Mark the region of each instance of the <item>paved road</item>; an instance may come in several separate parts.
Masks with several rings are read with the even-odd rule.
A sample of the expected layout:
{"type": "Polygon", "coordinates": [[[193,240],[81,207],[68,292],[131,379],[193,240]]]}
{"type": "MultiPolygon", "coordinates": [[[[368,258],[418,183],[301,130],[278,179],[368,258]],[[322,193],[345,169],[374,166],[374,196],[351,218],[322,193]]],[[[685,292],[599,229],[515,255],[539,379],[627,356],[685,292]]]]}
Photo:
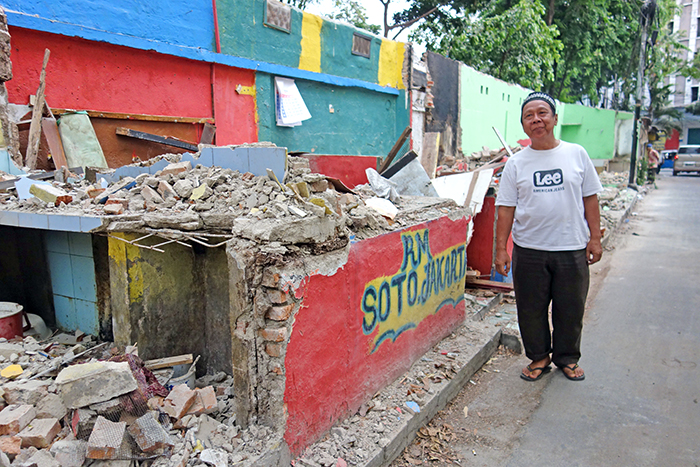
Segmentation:
{"type": "Polygon", "coordinates": [[[553,374],[541,398],[541,405],[532,416],[505,466],[700,466],[700,272],[700,176],[671,176],[665,169],[657,180],[659,188],[648,195],[619,238],[607,277],[588,313],[584,329],[581,364],[588,376],[584,382],[569,382],[558,370],[553,374]]]}

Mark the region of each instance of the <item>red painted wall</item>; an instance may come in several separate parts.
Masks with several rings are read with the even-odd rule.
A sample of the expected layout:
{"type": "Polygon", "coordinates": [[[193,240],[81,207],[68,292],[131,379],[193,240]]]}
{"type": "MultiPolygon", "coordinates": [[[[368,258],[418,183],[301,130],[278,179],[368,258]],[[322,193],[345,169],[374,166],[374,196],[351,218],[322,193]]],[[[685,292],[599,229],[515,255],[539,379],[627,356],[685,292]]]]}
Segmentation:
{"type": "MultiPolygon", "coordinates": [[[[296,317],[286,356],[286,378],[285,402],[289,411],[285,439],[294,453],[299,453],[304,447],[318,438],[338,420],[354,412],[380,389],[404,373],[412,363],[442,338],[451,333],[465,318],[465,308],[463,297],[464,286],[466,218],[453,221],[444,217],[406,230],[389,233],[351,245],[347,263],[332,276],[312,275],[295,293],[303,296],[302,305],[296,317]],[[366,312],[368,306],[376,303],[367,292],[369,285],[401,276],[405,256],[408,276],[414,271],[425,270],[423,265],[411,266],[411,259],[418,256],[405,255],[405,251],[415,251],[407,238],[427,232],[433,264],[440,264],[449,269],[442,260],[446,257],[454,258],[456,280],[444,289],[421,304],[414,293],[415,305],[409,305],[410,292],[404,292],[401,318],[409,324],[401,326],[406,330],[395,337],[377,343],[379,337],[398,316],[397,295],[392,295],[390,307],[380,306],[376,328],[368,332],[374,314],[366,312]],[[382,313],[388,317],[381,321],[382,313]]],[[[389,333],[402,327],[389,328],[389,333]]],[[[421,261],[426,262],[427,256],[423,255],[421,261]]]]}
{"type": "Polygon", "coordinates": [[[671,136],[666,139],[664,147],[665,150],[676,149],[678,149],[680,144],[680,135],[678,131],[674,129],[675,130],[672,130],[671,136]]]}
{"type": "MultiPolygon", "coordinates": [[[[468,266],[479,271],[483,275],[488,275],[492,273],[493,259],[495,245],[494,242],[496,213],[497,209],[494,196],[485,196],[481,212],[474,217],[474,229],[470,240],[467,249],[468,266]]],[[[509,236],[507,244],[507,251],[512,258],[513,243],[511,235],[509,236]]]]}
{"type": "Polygon", "coordinates": [[[210,64],[157,53],[10,26],[13,79],[6,83],[11,104],[28,104],[30,94],[36,94],[45,48],[51,50],[46,76],[46,97],[50,107],[123,113],[131,113],[177,117],[214,118],[213,104],[216,110],[217,144],[233,144],[257,141],[254,96],[239,95],[234,92],[235,84],[253,85],[254,71],[218,66],[214,75],[210,64]],[[212,77],[216,76],[216,96],[212,99],[212,77]]]}
{"type": "Polygon", "coordinates": [[[380,158],[375,156],[330,155],[319,155],[305,154],[302,156],[309,160],[311,171],[317,173],[341,180],[349,188],[368,183],[365,169],[370,168],[377,170],[380,158]]]}

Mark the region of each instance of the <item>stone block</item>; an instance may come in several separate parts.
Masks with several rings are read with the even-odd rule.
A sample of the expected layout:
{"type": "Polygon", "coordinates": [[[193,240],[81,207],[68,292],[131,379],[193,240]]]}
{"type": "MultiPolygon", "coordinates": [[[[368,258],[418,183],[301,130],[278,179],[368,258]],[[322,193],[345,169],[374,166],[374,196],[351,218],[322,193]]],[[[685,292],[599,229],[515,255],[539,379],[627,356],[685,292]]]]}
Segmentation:
{"type": "Polygon", "coordinates": [[[98,361],[68,367],[60,372],[55,381],[59,389],[61,396],[67,408],[78,408],[97,403],[104,402],[137,389],[138,385],[130,370],[128,362],[108,362],[98,361]]]}
{"type": "Polygon", "coordinates": [[[124,210],[124,207],[120,204],[109,204],[104,206],[104,213],[108,215],[118,215],[123,214],[124,210]]]}
{"type": "Polygon", "coordinates": [[[163,200],[159,194],[152,188],[147,185],[142,187],[141,194],[146,201],[146,202],[151,203],[158,204],[163,202],[163,200]]]}
{"type": "Polygon", "coordinates": [[[278,305],[283,304],[287,302],[288,296],[286,292],[276,289],[267,291],[267,295],[271,303],[278,305]]]}
{"type": "Polygon", "coordinates": [[[22,441],[20,437],[15,435],[16,436],[0,436],[0,451],[10,456],[15,456],[19,455],[21,451],[22,441]]]}
{"type": "Polygon", "coordinates": [[[188,179],[179,180],[173,184],[173,189],[177,194],[180,198],[185,199],[189,198],[193,191],[194,187],[191,181],[187,180],[188,179]]]}
{"type": "Polygon", "coordinates": [[[63,190],[52,185],[38,184],[32,184],[29,189],[29,192],[37,198],[47,203],[53,204],[57,206],[62,202],[68,205],[72,200],[72,196],[63,190]]]}
{"type": "Polygon", "coordinates": [[[35,419],[19,433],[19,437],[21,438],[23,447],[33,446],[40,449],[50,446],[54,439],[62,429],[57,418],[46,418],[44,419],[35,419]]]}
{"type": "Polygon", "coordinates": [[[280,275],[269,270],[265,270],[263,273],[261,284],[266,287],[274,288],[278,286],[280,279],[280,275]]]}
{"type": "Polygon", "coordinates": [[[40,400],[36,405],[36,418],[50,418],[63,419],[68,411],[61,397],[57,394],[49,393],[40,400]]]}
{"type": "Polygon", "coordinates": [[[86,451],[87,443],[82,440],[58,440],[51,446],[50,451],[56,460],[60,463],[62,467],[80,467],[84,464],[86,456],[86,451]]]}
{"type": "Polygon", "coordinates": [[[266,353],[272,357],[280,357],[282,354],[283,348],[282,344],[278,343],[271,343],[267,342],[266,345],[265,349],[266,353]]]}
{"type": "Polygon", "coordinates": [[[15,435],[25,428],[35,417],[36,412],[33,406],[29,405],[20,405],[14,404],[8,406],[0,412],[0,435],[15,435]]]}
{"type": "Polygon", "coordinates": [[[32,380],[28,381],[15,381],[5,384],[3,388],[5,392],[3,397],[8,404],[23,405],[21,404],[35,405],[48,394],[49,381],[32,380]]]}
{"type": "Polygon", "coordinates": [[[156,451],[161,450],[169,446],[174,446],[169,435],[156,419],[153,412],[148,412],[133,422],[128,428],[128,432],[134,439],[141,450],[146,453],[153,453],[156,451]]]}
{"type": "Polygon", "coordinates": [[[208,387],[195,389],[195,399],[187,413],[191,415],[195,415],[208,414],[218,410],[216,395],[215,389],[211,386],[206,386],[208,387]]]}
{"type": "Polygon", "coordinates": [[[285,341],[288,333],[286,328],[266,328],[260,330],[260,336],[264,339],[269,341],[280,342],[285,341]]]}
{"type": "Polygon", "coordinates": [[[31,456],[28,460],[25,465],[31,466],[44,467],[62,467],[61,465],[53,456],[48,450],[39,450],[31,456]]]}
{"type": "Polygon", "coordinates": [[[160,176],[164,176],[170,174],[177,174],[183,172],[189,171],[192,167],[191,162],[187,161],[184,162],[172,163],[167,166],[161,171],[160,176]]]}
{"type": "Polygon", "coordinates": [[[276,306],[269,309],[266,315],[266,318],[271,320],[278,321],[286,321],[291,315],[295,304],[289,304],[284,306],[276,306]]]}
{"type": "Polygon", "coordinates": [[[181,384],[174,387],[163,402],[163,411],[173,418],[178,419],[185,415],[194,401],[196,393],[190,389],[185,384],[181,384]]]}
{"type": "Polygon", "coordinates": [[[86,451],[86,457],[92,459],[113,459],[117,454],[124,440],[126,429],[126,422],[112,422],[100,416],[97,420],[88,441],[86,451]]]}

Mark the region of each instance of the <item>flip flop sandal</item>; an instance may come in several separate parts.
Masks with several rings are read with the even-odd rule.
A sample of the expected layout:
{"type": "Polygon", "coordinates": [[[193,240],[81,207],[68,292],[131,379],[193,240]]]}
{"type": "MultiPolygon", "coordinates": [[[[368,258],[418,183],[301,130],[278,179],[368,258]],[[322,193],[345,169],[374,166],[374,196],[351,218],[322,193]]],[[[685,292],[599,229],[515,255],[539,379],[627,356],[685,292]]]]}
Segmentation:
{"type": "Polygon", "coordinates": [[[585,379],[585,374],[578,376],[569,376],[563,369],[566,368],[572,372],[576,371],[574,370],[580,367],[579,366],[576,362],[576,364],[572,364],[562,367],[562,372],[567,379],[574,381],[581,381],[585,379]]]}
{"type": "Polygon", "coordinates": [[[528,376],[521,372],[520,375],[521,378],[529,382],[534,382],[539,380],[543,376],[551,371],[551,366],[549,365],[542,367],[531,368],[528,364],[527,368],[529,372],[541,371],[539,375],[533,378],[533,377],[528,376]]]}

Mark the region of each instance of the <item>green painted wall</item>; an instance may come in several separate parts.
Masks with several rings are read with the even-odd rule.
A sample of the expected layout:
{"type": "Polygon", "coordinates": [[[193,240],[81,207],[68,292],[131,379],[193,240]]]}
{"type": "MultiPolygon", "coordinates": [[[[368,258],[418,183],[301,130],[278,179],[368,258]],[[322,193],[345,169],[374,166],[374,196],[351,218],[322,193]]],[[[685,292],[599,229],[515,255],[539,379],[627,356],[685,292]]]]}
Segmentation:
{"type": "Polygon", "coordinates": [[[612,110],[593,108],[575,104],[564,104],[563,115],[560,115],[561,139],[570,142],[579,144],[584,147],[592,159],[612,159],[615,154],[615,128],[616,112],[612,110]]]}
{"type": "Polygon", "coordinates": [[[321,33],[321,68],[323,73],[368,81],[376,83],[381,45],[381,39],[365,33],[362,34],[372,39],[369,58],[352,54],[352,44],[354,32],[360,32],[352,27],[328,21],[324,21],[321,33]]]}
{"type": "Polygon", "coordinates": [[[514,146],[518,145],[517,141],[527,138],[520,124],[520,107],[524,98],[529,94],[529,90],[502,81],[463,65],[460,69],[460,75],[461,88],[460,92],[461,108],[462,150],[465,155],[481,150],[484,145],[493,150],[502,147],[492,127],[496,127],[509,145],[514,146]]]}
{"type": "Polygon", "coordinates": [[[217,6],[219,30],[222,53],[235,56],[298,68],[301,49],[301,28],[303,14],[298,10],[292,8],[292,29],[290,33],[269,27],[264,25],[265,13],[265,0],[217,0],[217,6]]]}
{"type": "Polygon", "coordinates": [[[281,127],[276,125],[274,99],[274,76],[258,73],[256,83],[258,114],[258,141],[270,141],[291,151],[313,152],[319,154],[365,155],[369,156],[386,155],[391,149],[401,131],[408,125],[408,112],[405,106],[405,94],[403,90],[398,96],[386,94],[358,88],[340,87],[298,79],[295,82],[312,117],[297,127],[281,127]],[[329,110],[329,105],[333,105],[333,114],[329,110]]]}
{"type": "MultiPolygon", "coordinates": [[[[495,150],[502,146],[492,128],[496,127],[510,146],[518,146],[518,140],[527,139],[520,122],[520,111],[523,100],[532,91],[516,85],[509,84],[463,65],[460,69],[461,77],[461,105],[462,149],[465,155],[481,150],[483,145],[495,150]]],[[[559,123],[555,129],[555,136],[566,141],[579,144],[585,148],[592,159],[610,159],[614,157],[616,145],[616,120],[625,120],[631,118],[633,114],[605,109],[598,109],[576,104],[560,104],[557,109],[559,117],[559,123]]]]}

